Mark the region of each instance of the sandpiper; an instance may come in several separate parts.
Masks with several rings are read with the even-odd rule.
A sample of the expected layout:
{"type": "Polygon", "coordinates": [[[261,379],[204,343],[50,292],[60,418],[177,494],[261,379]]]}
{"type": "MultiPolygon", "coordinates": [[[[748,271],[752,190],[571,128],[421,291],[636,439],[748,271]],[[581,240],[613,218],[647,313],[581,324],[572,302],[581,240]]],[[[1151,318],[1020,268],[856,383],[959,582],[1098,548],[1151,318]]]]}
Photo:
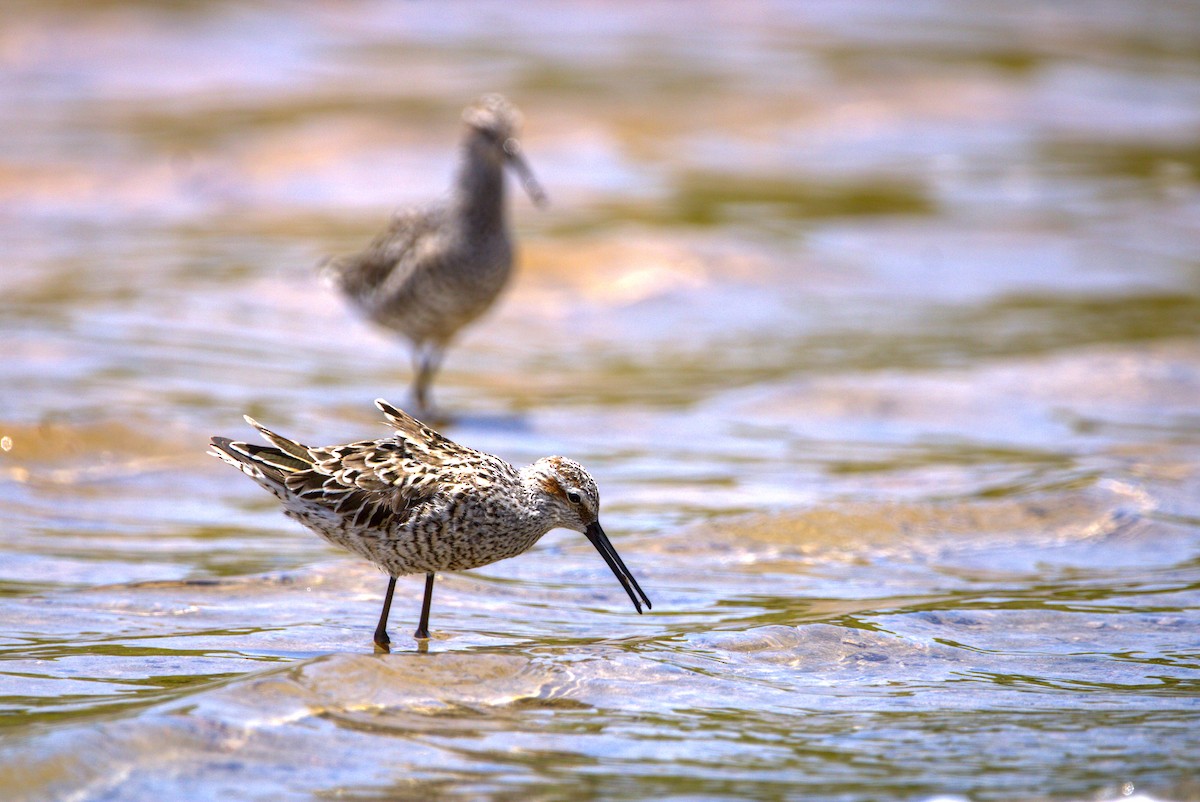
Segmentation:
{"type": "Polygon", "coordinates": [[[384,651],[390,647],[387,622],[397,577],[418,572],[426,575],[423,605],[415,637],[426,640],[435,572],[475,568],[526,552],[549,530],[560,527],[584,532],[619,580],[638,613],[652,605],[608,539],[598,520],[599,496],[594,480],[580,464],[559,456],[545,457],[519,470],[500,458],[455,443],[380,398],[375,403],[395,430],[394,436],[329,447],[308,447],[274,433],[247,416],[247,420],[272,446],[261,446],[213,436],[209,453],[240,469],[282,502],[285,514],[303,523],[329,542],[364,557],[388,574],[389,582],[373,641],[384,651]]]}
{"type": "Polygon", "coordinates": [[[457,182],[448,203],[399,211],[388,227],[363,252],[326,261],[321,273],[372,321],[405,337],[412,346],[414,376],[412,393],[418,416],[431,416],[429,389],[447,346],[460,329],[486,312],[506,285],[512,271],[513,247],[505,215],[503,166],[513,167],[536,206],[544,205],[546,198],[523,157],[517,135],[520,124],[520,112],[499,94],[488,94],[462,112],[467,128],[457,182]]]}

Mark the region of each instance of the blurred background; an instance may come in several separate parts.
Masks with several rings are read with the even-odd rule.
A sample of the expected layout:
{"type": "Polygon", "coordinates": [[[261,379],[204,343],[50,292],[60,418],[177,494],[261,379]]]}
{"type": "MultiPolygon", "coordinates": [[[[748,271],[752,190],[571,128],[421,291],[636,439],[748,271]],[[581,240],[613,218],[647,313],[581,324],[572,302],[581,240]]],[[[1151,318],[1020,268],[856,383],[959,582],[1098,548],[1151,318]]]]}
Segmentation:
{"type": "Polygon", "coordinates": [[[1195,2],[722,2],[554,3],[16,2],[0,15],[0,795],[8,799],[599,798],[1197,799],[1200,697],[1200,11],[1195,2]],[[309,444],[381,436],[374,397],[406,402],[409,357],[402,344],[357,318],[315,275],[321,259],[361,249],[399,206],[446,197],[455,171],[464,106],[498,90],[524,111],[524,151],[551,201],[542,212],[510,181],[519,270],[507,295],[451,349],[434,396],[456,418],[445,434],[520,464],[554,452],[580,459],[599,480],[606,529],[656,606],[640,618],[583,537],[554,531],[527,556],[440,579],[428,655],[406,638],[417,614],[420,579],[401,580],[392,616],[396,653],[377,657],[369,647],[386,579],[281,516],[272,497],[204,453],[209,435],[248,436],[242,413],[309,444]]]}

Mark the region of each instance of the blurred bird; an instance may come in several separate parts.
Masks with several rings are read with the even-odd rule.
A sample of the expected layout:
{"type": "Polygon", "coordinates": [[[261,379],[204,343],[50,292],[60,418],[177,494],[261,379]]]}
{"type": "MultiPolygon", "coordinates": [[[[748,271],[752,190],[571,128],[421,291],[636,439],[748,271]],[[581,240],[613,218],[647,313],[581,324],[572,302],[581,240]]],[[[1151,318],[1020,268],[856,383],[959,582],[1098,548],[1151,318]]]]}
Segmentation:
{"type": "Polygon", "coordinates": [[[519,470],[500,458],[452,442],[382,399],[375,402],[396,432],[394,436],[329,447],[306,447],[245,418],[272,446],[261,446],[213,436],[209,453],[240,469],[282,502],[285,512],[331,543],[364,557],[390,576],[374,640],[382,650],[391,647],[386,628],[397,576],[425,572],[425,595],[415,638],[426,640],[435,572],[479,567],[526,552],[549,530],[560,527],[584,533],[612,570],[639,613],[652,604],[603,532],[598,519],[599,497],[595,481],[580,464],[560,456],[545,457],[519,470]]]}
{"type": "Polygon", "coordinates": [[[503,167],[513,167],[536,206],[543,206],[547,198],[524,160],[517,136],[521,118],[518,110],[500,95],[488,94],[462,113],[466,126],[460,170],[449,203],[400,211],[386,229],[361,253],[329,260],[321,270],[326,280],[340,289],[369,319],[403,336],[412,346],[414,374],[412,394],[418,416],[431,417],[430,386],[444,356],[445,349],[458,331],[484,313],[505,287],[512,271],[513,247],[505,215],[503,167]]]}

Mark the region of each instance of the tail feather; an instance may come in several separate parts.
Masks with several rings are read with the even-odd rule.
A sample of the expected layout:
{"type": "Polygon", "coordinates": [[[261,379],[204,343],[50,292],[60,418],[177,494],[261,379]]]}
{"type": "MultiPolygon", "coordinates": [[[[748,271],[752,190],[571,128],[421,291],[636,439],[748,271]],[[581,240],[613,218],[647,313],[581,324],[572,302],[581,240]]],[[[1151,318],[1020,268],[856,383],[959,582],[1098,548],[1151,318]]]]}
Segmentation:
{"type": "Polygon", "coordinates": [[[282,484],[283,480],[282,474],[277,469],[265,466],[248,453],[245,449],[247,444],[234,441],[225,437],[215,436],[209,440],[212,448],[208,453],[237,468],[260,484],[269,489],[282,484]]]}
{"type": "MultiPolygon", "coordinates": [[[[312,458],[304,459],[281,449],[235,441],[225,437],[213,436],[210,441],[212,448],[208,453],[234,466],[267,488],[273,490],[286,484],[286,476],[311,468],[312,458]]],[[[307,456],[307,450],[303,453],[307,456]]]]}
{"type": "Polygon", "coordinates": [[[346,291],[348,284],[348,276],[353,266],[352,258],[344,256],[327,257],[320,262],[317,267],[317,277],[327,287],[340,291],[346,291]]]}
{"type": "Polygon", "coordinates": [[[258,430],[264,438],[282,452],[301,462],[305,468],[310,467],[313,462],[313,458],[309,450],[306,446],[282,436],[268,429],[246,414],[243,418],[253,427],[258,430]]]}
{"type": "Polygon", "coordinates": [[[294,473],[312,468],[312,459],[306,461],[295,457],[279,449],[260,445],[244,443],[238,443],[239,449],[250,458],[261,465],[277,470],[282,474],[294,473]]]}

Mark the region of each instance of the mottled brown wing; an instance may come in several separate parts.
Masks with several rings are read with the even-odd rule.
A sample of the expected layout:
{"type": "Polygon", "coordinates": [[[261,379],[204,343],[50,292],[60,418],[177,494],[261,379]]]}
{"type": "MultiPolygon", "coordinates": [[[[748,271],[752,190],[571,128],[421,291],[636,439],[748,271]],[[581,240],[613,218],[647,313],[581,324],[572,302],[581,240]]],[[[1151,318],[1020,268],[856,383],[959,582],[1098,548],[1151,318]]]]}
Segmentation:
{"type": "Polygon", "coordinates": [[[350,526],[376,528],[404,523],[446,487],[468,485],[483,469],[492,468],[497,472],[512,471],[511,466],[495,457],[455,443],[383,399],[374,402],[396,433],[396,437],[306,450],[312,466],[288,475],[285,479],[287,490],[305,502],[321,506],[343,517],[350,526]]]}
{"type": "Polygon", "coordinates": [[[383,399],[375,399],[375,404],[385,416],[388,425],[396,430],[400,438],[408,442],[410,446],[424,453],[442,452],[448,454],[479,453],[474,450],[457,444],[383,399]]]}
{"type": "Polygon", "coordinates": [[[361,252],[331,259],[322,266],[322,273],[333,280],[344,292],[371,310],[382,303],[408,281],[416,266],[420,263],[419,254],[429,247],[427,243],[437,236],[445,210],[439,207],[403,209],[377,238],[361,252]]]}
{"type": "Polygon", "coordinates": [[[309,449],[313,461],[310,468],[285,476],[285,486],[290,493],[305,503],[325,508],[343,518],[346,525],[355,528],[382,528],[403,523],[436,494],[438,487],[400,441],[393,439],[365,441],[330,447],[309,449]]]}

